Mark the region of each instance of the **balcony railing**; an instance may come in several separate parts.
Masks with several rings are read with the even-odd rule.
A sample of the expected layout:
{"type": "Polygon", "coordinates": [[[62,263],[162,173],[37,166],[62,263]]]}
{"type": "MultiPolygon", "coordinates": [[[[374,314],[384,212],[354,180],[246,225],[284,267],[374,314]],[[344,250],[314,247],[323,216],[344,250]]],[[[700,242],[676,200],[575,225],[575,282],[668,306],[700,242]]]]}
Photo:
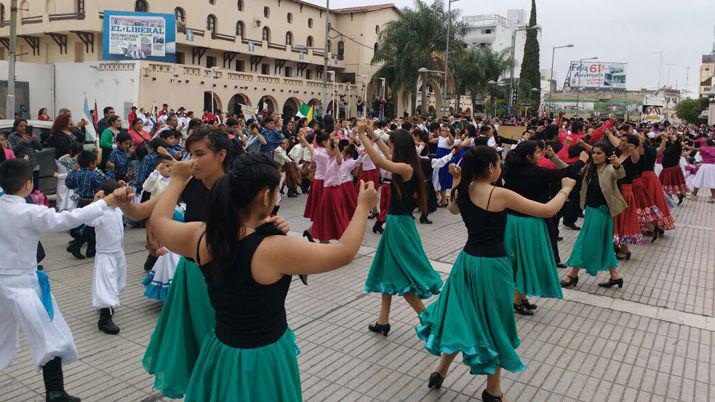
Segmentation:
{"type": "Polygon", "coordinates": [[[71,20],[84,20],[85,18],[85,14],[84,12],[78,13],[79,12],[74,12],[72,13],[50,14],[49,16],[49,20],[50,22],[54,21],[71,20]]]}
{"type": "Polygon", "coordinates": [[[235,42],[236,36],[221,34],[214,32],[211,33],[211,37],[212,39],[223,40],[233,42],[235,42]]]}
{"type": "Polygon", "coordinates": [[[28,24],[41,23],[43,22],[43,18],[42,14],[37,16],[27,17],[21,18],[21,22],[23,25],[28,24]]]}

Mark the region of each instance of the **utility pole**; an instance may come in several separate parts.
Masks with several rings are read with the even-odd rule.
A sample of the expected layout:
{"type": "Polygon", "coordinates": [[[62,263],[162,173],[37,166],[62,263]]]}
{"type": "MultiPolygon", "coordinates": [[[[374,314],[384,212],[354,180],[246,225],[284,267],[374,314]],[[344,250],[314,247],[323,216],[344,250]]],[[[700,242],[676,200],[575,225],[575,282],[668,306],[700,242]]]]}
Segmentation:
{"type": "Polygon", "coordinates": [[[9,52],[8,75],[8,81],[6,103],[6,119],[14,119],[15,111],[15,72],[17,40],[17,0],[11,0],[10,36],[9,41],[9,52]]]}
{"type": "Polygon", "coordinates": [[[662,64],[663,52],[662,50],[660,51],[652,52],[652,54],[659,54],[659,63],[658,78],[658,82],[657,86],[659,90],[661,86],[662,70],[662,64]]]}
{"type": "Polygon", "coordinates": [[[666,87],[669,87],[669,83],[671,67],[674,65],[670,63],[668,63],[667,65],[666,63],[667,70],[666,87]]]}
{"type": "Polygon", "coordinates": [[[330,10],[329,6],[330,4],[330,0],[326,0],[326,16],[325,31],[324,52],[323,77],[322,100],[321,111],[324,116],[327,109],[328,98],[327,91],[327,84],[328,52],[328,48],[330,28],[330,10]]]}
{"type": "MultiPolygon", "coordinates": [[[[460,0],[447,0],[448,4],[448,19],[447,34],[446,45],[444,79],[444,90],[442,96],[443,101],[442,102],[443,111],[448,110],[449,106],[446,104],[448,101],[447,92],[448,74],[449,68],[448,64],[449,58],[450,38],[451,32],[451,4],[460,0]]],[[[425,106],[423,103],[423,109],[425,106]]]]}

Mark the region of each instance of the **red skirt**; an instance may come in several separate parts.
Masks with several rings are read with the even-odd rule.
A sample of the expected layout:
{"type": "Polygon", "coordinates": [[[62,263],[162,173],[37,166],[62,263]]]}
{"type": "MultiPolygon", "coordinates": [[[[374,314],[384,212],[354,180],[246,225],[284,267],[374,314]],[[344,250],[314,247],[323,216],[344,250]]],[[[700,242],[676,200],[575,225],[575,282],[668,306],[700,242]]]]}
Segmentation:
{"type": "Polygon", "coordinates": [[[322,196],[323,190],[323,179],[314,179],[311,184],[303,215],[304,218],[313,219],[313,215],[315,210],[319,204],[322,196]]]}
{"type": "Polygon", "coordinates": [[[332,186],[330,187],[325,187],[322,192],[320,203],[313,212],[313,219],[312,234],[314,238],[323,241],[336,240],[340,238],[350,222],[350,217],[347,210],[344,193],[339,186],[332,186]]]}
{"type": "Polygon", "coordinates": [[[631,184],[623,184],[621,187],[621,193],[623,197],[628,205],[621,213],[614,217],[614,233],[613,235],[614,243],[618,245],[625,244],[636,244],[642,242],[642,237],[640,225],[638,219],[636,201],[631,184]]]}
{"type": "Polygon", "coordinates": [[[375,188],[377,189],[380,183],[380,174],[379,169],[374,169],[370,170],[362,170],[359,176],[359,179],[364,181],[366,183],[370,181],[374,183],[375,188]]]}
{"type": "Polygon", "coordinates": [[[676,166],[665,168],[661,171],[659,178],[662,185],[666,193],[672,196],[685,195],[689,192],[681,169],[679,165],[676,166]]]}
{"type": "Polygon", "coordinates": [[[641,180],[646,191],[653,200],[656,207],[659,209],[663,216],[656,224],[661,228],[667,230],[671,230],[675,228],[674,220],[671,214],[667,203],[665,197],[661,183],[656,175],[654,171],[644,171],[641,176],[641,180]]]}
{"type": "Polygon", "coordinates": [[[343,193],[347,212],[349,217],[352,218],[356,208],[357,204],[357,199],[358,191],[355,186],[352,182],[345,182],[339,187],[343,193]]]}
{"type": "Polygon", "coordinates": [[[380,208],[380,212],[377,218],[377,222],[386,222],[386,217],[389,211],[389,208],[391,196],[391,182],[384,182],[381,186],[380,200],[379,204],[380,208]]]}
{"type": "Polygon", "coordinates": [[[632,190],[636,201],[638,220],[642,226],[647,223],[655,224],[663,218],[663,214],[655,204],[654,200],[647,191],[641,178],[638,177],[633,179],[632,190]]]}

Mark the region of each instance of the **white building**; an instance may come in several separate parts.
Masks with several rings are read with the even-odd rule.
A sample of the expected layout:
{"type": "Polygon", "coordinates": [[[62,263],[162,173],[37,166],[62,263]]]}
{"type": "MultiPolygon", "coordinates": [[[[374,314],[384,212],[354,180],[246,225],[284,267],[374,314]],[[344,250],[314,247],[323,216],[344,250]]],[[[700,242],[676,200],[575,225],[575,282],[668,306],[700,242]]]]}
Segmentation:
{"type": "MultiPolygon", "coordinates": [[[[515,65],[514,76],[518,78],[523,57],[524,48],[526,37],[526,31],[514,31],[518,28],[527,25],[529,13],[525,10],[519,9],[509,9],[506,17],[495,14],[468,16],[464,17],[463,21],[467,24],[468,30],[464,38],[464,42],[470,47],[483,46],[490,46],[494,51],[498,52],[511,47],[512,37],[515,33],[515,46],[514,53],[515,65]]],[[[541,34],[540,30],[538,34],[539,42],[541,34]]]]}

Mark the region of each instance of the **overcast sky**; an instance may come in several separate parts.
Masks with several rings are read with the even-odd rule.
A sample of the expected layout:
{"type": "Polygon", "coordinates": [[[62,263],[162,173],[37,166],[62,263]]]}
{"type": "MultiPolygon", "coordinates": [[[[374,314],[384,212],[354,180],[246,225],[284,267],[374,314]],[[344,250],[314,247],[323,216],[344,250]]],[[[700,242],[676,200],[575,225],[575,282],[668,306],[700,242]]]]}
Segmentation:
{"type": "MultiPolygon", "coordinates": [[[[670,86],[684,88],[686,80],[686,67],[690,67],[688,89],[697,95],[701,55],[712,52],[715,36],[715,0],[601,0],[594,2],[571,0],[537,0],[537,23],[543,27],[541,46],[541,68],[550,68],[552,46],[574,43],[575,47],[557,50],[554,69],[561,85],[567,73],[569,61],[596,56],[602,61],[627,62],[627,85],[629,89],[656,88],[658,81],[659,55],[652,52],[663,51],[661,84],[665,84],[668,77],[668,64],[673,64],[670,68],[670,86]]],[[[451,6],[462,10],[462,15],[495,14],[506,16],[506,10],[512,8],[530,9],[531,0],[502,0],[494,1],[472,0],[460,0],[451,6]]],[[[331,8],[390,3],[390,0],[333,0],[329,3],[331,8]]],[[[393,0],[399,8],[413,5],[413,0],[393,0]]],[[[316,4],[325,5],[325,0],[308,0],[316,4]]]]}

